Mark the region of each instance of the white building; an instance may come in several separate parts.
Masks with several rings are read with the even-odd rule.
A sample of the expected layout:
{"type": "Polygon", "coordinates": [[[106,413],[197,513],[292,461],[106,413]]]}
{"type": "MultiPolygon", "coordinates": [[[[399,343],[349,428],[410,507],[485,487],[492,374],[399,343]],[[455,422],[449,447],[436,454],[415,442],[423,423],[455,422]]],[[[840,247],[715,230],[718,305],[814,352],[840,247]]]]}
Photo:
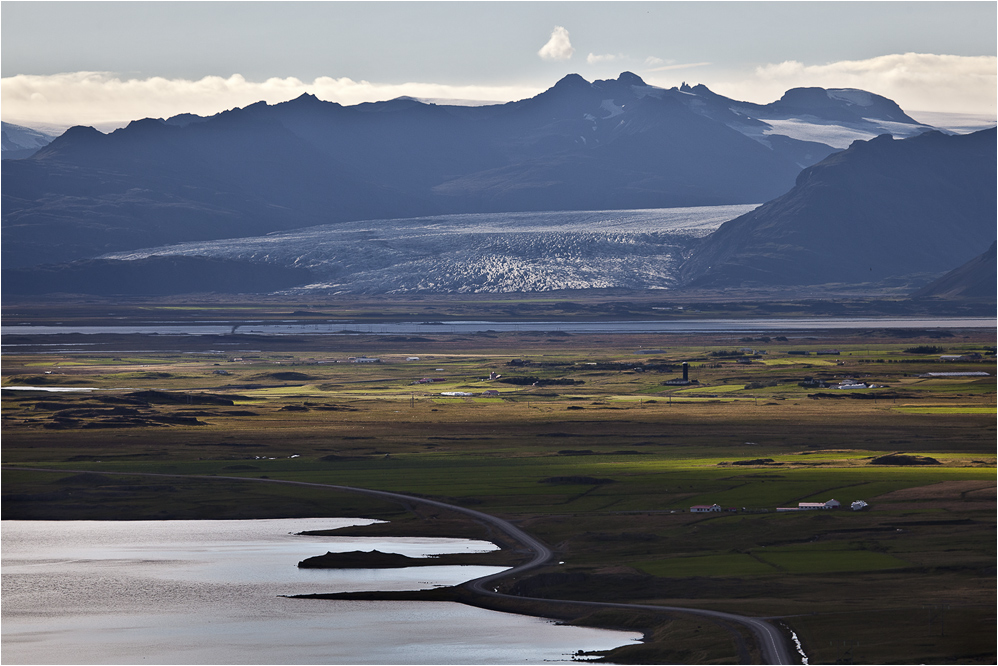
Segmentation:
{"type": "Polygon", "coordinates": [[[823,503],[815,502],[799,502],[798,507],[801,510],[819,510],[836,509],[840,507],[841,503],[835,499],[831,499],[823,503]]]}
{"type": "Polygon", "coordinates": [[[717,503],[712,505],[695,505],[690,508],[690,513],[721,512],[721,508],[717,503]]]}

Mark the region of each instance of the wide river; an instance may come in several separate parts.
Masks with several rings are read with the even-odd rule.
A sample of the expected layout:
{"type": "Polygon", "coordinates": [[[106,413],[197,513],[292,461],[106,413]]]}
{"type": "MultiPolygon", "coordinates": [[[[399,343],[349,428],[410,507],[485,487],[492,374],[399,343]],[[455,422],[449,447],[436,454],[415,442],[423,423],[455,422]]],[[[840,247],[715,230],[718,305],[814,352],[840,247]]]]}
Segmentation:
{"type": "Polygon", "coordinates": [[[370,523],[363,518],[220,521],[2,521],[2,643],[4,664],[491,664],[569,662],[576,650],[605,650],[640,639],[640,634],[564,626],[542,619],[489,611],[454,603],[346,601],[287,599],[280,595],[361,590],[403,590],[455,584],[500,570],[496,567],[445,566],[371,570],[333,570],[297,569],[297,561],[329,551],[378,550],[416,556],[495,549],[492,543],[457,539],[325,537],[297,535],[301,531],[370,523]]]}
{"type": "Polygon", "coordinates": [[[480,321],[356,323],[352,322],[321,323],[232,321],[228,322],[208,321],[189,324],[177,324],[169,322],[113,326],[50,326],[20,325],[0,327],[0,335],[109,334],[210,335],[242,334],[269,335],[347,335],[368,334],[401,335],[445,333],[468,334],[491,332],[637,333],[736,333],[846,329],[995,328],[998,321],[993,317],[803,317],[798,318],[710,319],[686,319],[639,321],[596,321],[592,322],[562,321],[555,322],[535,321],[508,322],[480,321]]]}

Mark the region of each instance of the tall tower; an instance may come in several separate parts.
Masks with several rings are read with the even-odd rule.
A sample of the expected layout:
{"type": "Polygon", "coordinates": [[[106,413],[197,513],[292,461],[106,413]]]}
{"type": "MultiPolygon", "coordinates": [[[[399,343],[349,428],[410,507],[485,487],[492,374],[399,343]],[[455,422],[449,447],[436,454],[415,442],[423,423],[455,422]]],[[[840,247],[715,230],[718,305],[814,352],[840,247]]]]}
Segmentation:
{"type": "Polygon", "coordinates": [[[688,362],[683,362],[682,364],[683,376],[683,380],[688,382],[689,378],[688,376],[689,372],[689,366],[688,362]]]}

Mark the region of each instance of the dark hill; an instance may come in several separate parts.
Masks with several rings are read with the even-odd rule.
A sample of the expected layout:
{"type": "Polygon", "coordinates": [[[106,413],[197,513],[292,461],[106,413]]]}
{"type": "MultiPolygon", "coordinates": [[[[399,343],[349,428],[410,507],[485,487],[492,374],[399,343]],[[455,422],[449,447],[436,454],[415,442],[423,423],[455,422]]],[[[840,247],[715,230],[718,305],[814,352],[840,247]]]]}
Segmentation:
{"type": "Polygon", "coordinates": [[[933,132],[898,141],[887,135],[868,141],[855,141],[850,147],[801,172],[792,191],[736,219],[726,223],[696,247],[681,269],[685,285],[704,287],[768,285],[806,285],[830,283],[874,283],[907,275],[922,280],[965,262],[994,239],[996,214],[996,133],[994,129],[955,137],[933,132]]]}
{"type": "Polygon", "coordinates": [[[996,261],[996,242],[993,242],[988,250],[915,292],[910,297],[914,299],[967,299],[995,301],[998,294],[998,261],[996,261]]]}

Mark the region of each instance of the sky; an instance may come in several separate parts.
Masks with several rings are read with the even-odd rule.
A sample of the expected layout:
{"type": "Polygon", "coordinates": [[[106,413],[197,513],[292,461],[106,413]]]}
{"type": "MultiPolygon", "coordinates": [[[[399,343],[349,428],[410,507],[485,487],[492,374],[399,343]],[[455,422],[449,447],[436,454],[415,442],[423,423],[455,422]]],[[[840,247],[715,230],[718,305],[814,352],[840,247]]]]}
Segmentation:
{"type": "Polygon", "coordinates": [[[649,84],[665,87],[701,83],[718,93],[743,101],[770,103],[794,86],[856,87],[889,97],[917,119],[916,111],[995,115],[998,92],[998,2],[789,2],[619,2],[615,1],[557,2],[400,2],[82,1],[62,2],[2,0],[0,8],[0,117],[27,126],[122,125],[133,119],[191,113],[207,115],[261,101],[275,104],[307,93],[346,105],[407,95],[425,99],[504,102],[534,96],[571,72],[590,80],[615,78],[623,71],[635,72],[649,84]]]}

